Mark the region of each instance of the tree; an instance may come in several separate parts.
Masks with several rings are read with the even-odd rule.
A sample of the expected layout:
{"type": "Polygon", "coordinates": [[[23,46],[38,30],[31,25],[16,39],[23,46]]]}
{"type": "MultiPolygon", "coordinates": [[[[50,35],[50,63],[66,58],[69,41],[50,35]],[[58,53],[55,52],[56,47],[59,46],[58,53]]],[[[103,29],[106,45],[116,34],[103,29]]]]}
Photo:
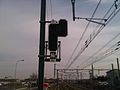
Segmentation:
{"type": "Polygon", "coordinates": [[[36,80],[37,78],[37,74],[36,73],[32,73],[29,78],[32,80],[36,80]]]}

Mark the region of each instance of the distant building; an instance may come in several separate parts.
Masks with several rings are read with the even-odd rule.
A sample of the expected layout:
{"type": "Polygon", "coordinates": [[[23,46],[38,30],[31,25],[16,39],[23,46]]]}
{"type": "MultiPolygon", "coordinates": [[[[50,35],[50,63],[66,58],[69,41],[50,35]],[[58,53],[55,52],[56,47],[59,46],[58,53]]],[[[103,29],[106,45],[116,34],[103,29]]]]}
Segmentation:
{"type": "Polygon", "coordinates": [[[120,70],[116,69],[112,70],[111,70],[107,72],[107,80],[109,84],[111,87],[112,88],[114,88],[114,90],[120,90],[120,75],[119,77],[120,73],[120,70]]]}
{"type": "Polygon", "coordinates": [[[13,79],[0,79],[0,82],[2,85],[6,85],[10,83],[13,83],[17,80],[13,79]]]}
{"type": "Polygon", "coordinates": [[[29,88],[32,87],[36,87],[37,85],[37,79],[33,79],[30,78],[23,80],[20,82],[25,86],[29,88]]]}

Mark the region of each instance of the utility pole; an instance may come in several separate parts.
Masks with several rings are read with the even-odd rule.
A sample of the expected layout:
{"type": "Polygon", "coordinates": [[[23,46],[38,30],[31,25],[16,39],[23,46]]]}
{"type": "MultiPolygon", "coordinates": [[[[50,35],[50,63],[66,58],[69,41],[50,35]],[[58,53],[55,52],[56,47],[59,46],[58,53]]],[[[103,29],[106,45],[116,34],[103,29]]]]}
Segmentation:
{"type": "Polygon", "coordinates": [[[58,71],[57,69],[57,88],[59,83],[58,71]]]}
{"type": "Polygon", "coordinates": [[[77,76],[77,80],[79,80],[79,72],[77,68],[76,72],[77,76]]]}
{"type": "Polygon", "coordinates": [[[93,64],[91,66],[92,70],[91,74],[92,72],[91,83],[91,89],[94,90],[94,80],[93,82],[94,76],[94,68],[93,64]]]}
{"type": "Polygon", "coordinates": [[[71,74],[69,74],[69,84],[71,80],[71,74]]]}
{"type": "Polygon", "coordinates": [[[41,11],[40,24],[40,35],[39,48],[39,56],[38,54],[39,59],[38,72],[38,90],[43,90],[44,76],[44,63],[45,49],[45,32],[46,18],[46,0],[41,0],[41,11]]]}
{"type": "Polygon", "coordinates": [[[75,21],[75,17],[76,19],[75,14],[75,0],[71,0],[72,5],[73,17],[73,21],[75,21]]]}
{"type": "Polygon", "coordinates": [[[112,68],[112,70],[114,70],[114,66],[115,65],[111,64],[112,68]]]}
{"type": "Polygon", "coordinates": [[[118,70],[119,80],[120,78],[120,70],[119,63],[119,59],[117,57],[117,64],[118,70]]]}
{"type": "Polygon", "coordinates": [[[82,81],[83,77],[82,72],[80,72],[80,78],[82,81]]]}
{"type": "Polygon", "coordinates": [[[56,64],[54,64],[54,78],[55,80],[56,72],[56,64]]]}
{"type": "Polygon", "coordinates": [[[112,76],[113,80],[112,81],[112,90],[116,90],[115,87],[115,75],[114,70],[114,66],[115,65],[111,64],[112,68],[112,76]]]}
{"type": "Polygon", "coordinates": [[[92,72],[92,80],[94,77],[94,68],[93,63],[91,66],[92,70],[91,74],[92,72]]]}

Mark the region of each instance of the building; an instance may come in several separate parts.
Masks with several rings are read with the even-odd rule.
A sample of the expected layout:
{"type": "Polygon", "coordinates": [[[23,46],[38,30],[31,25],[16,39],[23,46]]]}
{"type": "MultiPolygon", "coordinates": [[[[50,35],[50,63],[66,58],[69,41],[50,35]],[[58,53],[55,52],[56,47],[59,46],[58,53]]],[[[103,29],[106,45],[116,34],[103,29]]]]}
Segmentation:
{"type": "Polygon", "coordinates": [[[114,69],[107,72],[107,78],[108,84],[112,87],[110,88],[114,88],[111,90],[120,90],[120,70],[116,69],[114,69]]]}

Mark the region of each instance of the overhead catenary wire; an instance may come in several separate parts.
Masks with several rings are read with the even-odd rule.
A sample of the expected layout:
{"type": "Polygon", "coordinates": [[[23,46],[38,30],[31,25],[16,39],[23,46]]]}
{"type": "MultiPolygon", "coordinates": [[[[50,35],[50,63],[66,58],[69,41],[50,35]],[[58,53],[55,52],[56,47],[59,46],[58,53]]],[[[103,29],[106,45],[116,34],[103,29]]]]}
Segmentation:
{"type": "MultiPolygon", "coordinates": [[[[113,10],[113,12],[109,15],[110,12],[111,12],[112,8],[114,8],[115,5],[115,3],[112,4],[108,11],[106,13],[103,17],[102,19],[105,19],[106,18],[107,21],[110,18],[111,15],[115,15],[113,14],[116,11],[116,9],[113,10]],[[109,16],[108,15],[109,15],[109,16]],[[108,17],[107,16],[108,16],[108,17]]],[[[93,31],[95,31],[97,29],[97,27],[101,26],[98,24],[96,27],[93,31]]],[[[110,23],[110,20],[109,20],[110,23]]],[[[102,22],[102,20],[101,21],[102,22]]],[[[119,3],[120,4],[120,3],[119,3]]],[[[107,24],[107,23],[106,24],[107,24]]]]}
{"type": "MultiPolygon", "coordinates": [[[[83,32],[81,37],[80,38],[78,42],[71,55],[69,59],[68,60],[67,64],[64,66],[67,66],[69,62],[72,58],[75,53],[75,51],[76,51],[78,47],[81,42],[81,41],[83,38],[91,22],[89,21],[86,26],[83,32]]],[[[99,1],[90,19],[91,21],[94,16],[101,2],[101,0],[99,0],[99,1]]]]}
{"type": "Polygon", "coordinates": [[[115,53],[120,51],[120,41],[119,41],[116,43],[104,52],[99,55],[99,56],[94,59],[94,61],[86,65],[83,66],[85,67],[82,67],[82,69],[88,67],[86,66],[92,65],[92,64],[102,60],[107,57],[115,53]]]}
{"type": "MultiPolygon", "coordinates": [[[[118,8],[116,9],[116,8],[113,11],[112,13],[111,12],[107,19],[108,19],[107,22],[105,23],[105,26],[104,25],[99,25],[97,27],[100,26],[96,33],[90,34],[90,37],[89,38],[90,38],[90,41],[87,43],[87,47],[84,46],[80,50],[76,56],[70,63],[67,68],[69,68],[77,59],[82,53],[94,39],[103,29],[117,14],[120,11],[120,3],[118,4],[118,8]],[[91,36],[93,37],[91,38],[91,36]],[[119,9],[118,8],[119,8],[119,9]],[[93,36],[92,36],[93,35],[93,36]]],[[[114,4],[111,6],[110,9],[108,10],[109,12],[106,13],[105,15],[104,18],[107,16],[107,14],[109,14],[109,12],[113,9],[111,7],[113,7],[115,5],[114,4]]]]}
{"type": "Polygon", "coordinates": [[[102,60],[103,59],[117,52],[115,52],[115,51],[119,52],[118,51],[116,51],[120,49],[120,47],[115,47],[116,45],[117,44],[114,45],[108,49],[104,52],[99,54],[98,56],[91,58],[88,62],[83,65],[82,64],[80,68],[83,68],[81,69],[88,67],[90,65],[102,60]]]}
{"type": "Polygon", "coordinates": [[[90,61],[94,56],[95,58],[95,54],[96,55],[100,52],[109,44],[119,36],[120,36],[120,33],[119,33],[109,41],[102,47],[96,51],[93,55],[92,55],[87,59],[83,61],[85,62],[81,62],[81,64],[77,66],[85,65],[83,64],[86,63],[88,61],[90,61]]]}

